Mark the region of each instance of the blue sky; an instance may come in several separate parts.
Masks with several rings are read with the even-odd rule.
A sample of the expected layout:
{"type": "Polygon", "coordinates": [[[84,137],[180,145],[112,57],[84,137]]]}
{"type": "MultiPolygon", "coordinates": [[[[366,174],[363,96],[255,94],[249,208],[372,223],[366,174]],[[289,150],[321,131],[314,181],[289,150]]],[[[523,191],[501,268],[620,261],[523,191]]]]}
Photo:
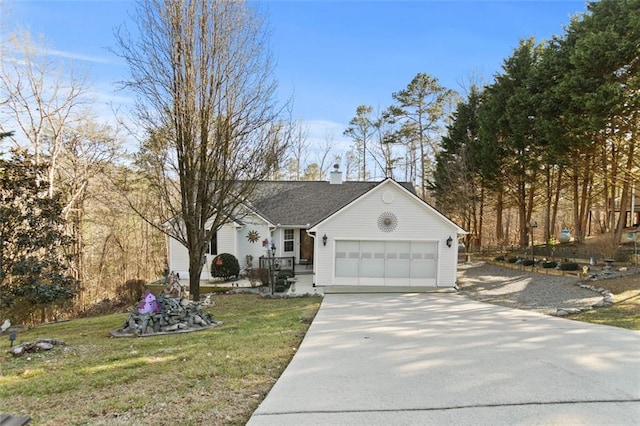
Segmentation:
{"type": "MultiPolygon", "coordinates": [[[[391,94],[404,88],[418,72],[424,72],[436,78],[446,87],[462,92],[461,84],[480,78],[487,84],[522,38],[534,37],[540,40],[563,34],[563,28],[574,14],[584,12],[587,6],[583,0],[511,0],[489,1],[482,0],[348,1],[292,1],[267,0],[255,1],[266,14],[273,31],[271,43],[277,61],[276,74],[279,81],[279,95],[283,100],[293,96],[295,118],[308,122],[310,142],[317,142],[329,136],[339,143],[349,144],[341,135],[359,105],[364,104],[383,109],[392,103],[391,94]]],[[[127,67],[106,48],[115,47],[113,29],[128,20],[128,12],[134,10],[135,2],[122,0],[97,1],[93,0],[4,0],[3,13],[11,26],[17,24],[44,35],[58,55],[75,58],[76,64],[87,68],[100,103],[128,104],[123,93],[116,93],[114,82],[127,76],[127,67]]]]}

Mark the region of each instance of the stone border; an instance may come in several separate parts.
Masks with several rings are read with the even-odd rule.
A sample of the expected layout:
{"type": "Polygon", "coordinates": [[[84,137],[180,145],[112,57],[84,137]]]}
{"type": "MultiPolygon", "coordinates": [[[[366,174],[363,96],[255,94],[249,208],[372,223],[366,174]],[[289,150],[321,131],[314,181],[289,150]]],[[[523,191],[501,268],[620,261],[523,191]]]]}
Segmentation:
{"type": "Polygon", "coordinates": [[[115,329],[110,330],[111,336],[116,338],[129,337],[148,337],[164,335],[170,335],[184,333],[188,333],[206,330],[223,325],[223,321],[213,321],[215,322],[204,327],[184,329],[180,329],[175,331],[171,331],[157,332],[146,334],[124,333],[119,332],[119,330],[115,329]]]}
{"type": "Polygon", "coordinates": [[[578,271],[550,271],[551,268],[541,268],[535,266],[526,267],[520,264],[512,264],[501,262],[492,261],[485,261],[485,262],[496,266],[503,267],[514,270],[520,270],[524,272],[529,272],[533,274],[549,274],[566,277],[568,275],[574,275],[579,281],[573,285],[599,293],[604,297],[601,301],[591,306],[576,308],[557,308],[556,312],[550,315],[561,317],[588,311],[598,308],[611,306],[614,302],[614,295],[610,290],[600,287],[592,286],[594,285],[584,284],[584,279],[581,278],[583,274],[578,271]],[[540,273],[539,269],[544,270],[540,273]]]}
{"type": "Polygon", "coordinates": [[[592,310],[596,308],[606,307],[612,305],[614,302],[614,296],[612,292],[604,288],[586,284],[580,282],[575,284],[575,285],[580,287],[586,289],[599,293],[603,296],[603,299],[599,302],[591,306],[579,308],[560,308],[552,315],[560,317],[579,313],[592,310]]]}

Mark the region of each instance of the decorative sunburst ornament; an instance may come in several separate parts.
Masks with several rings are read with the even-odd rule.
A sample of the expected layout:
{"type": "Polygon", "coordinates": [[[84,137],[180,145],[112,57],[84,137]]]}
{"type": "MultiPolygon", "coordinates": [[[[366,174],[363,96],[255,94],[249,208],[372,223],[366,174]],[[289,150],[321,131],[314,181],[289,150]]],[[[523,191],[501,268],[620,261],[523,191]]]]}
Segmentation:
{"type": "Polygon", "coordinates": [[[384,212],[378,217],[377,224],[379,229],[384,232],[392,232],[396,229],[398,222],[397,218],[394,213],[388,212],[384,212]]]}
{"type": "Polygon", "coordinates": [[[252,230],[248,232],[247,237],[248,241],[252,243],[254,243],[258,241],[260,237],[258,231],[252,230]]]}

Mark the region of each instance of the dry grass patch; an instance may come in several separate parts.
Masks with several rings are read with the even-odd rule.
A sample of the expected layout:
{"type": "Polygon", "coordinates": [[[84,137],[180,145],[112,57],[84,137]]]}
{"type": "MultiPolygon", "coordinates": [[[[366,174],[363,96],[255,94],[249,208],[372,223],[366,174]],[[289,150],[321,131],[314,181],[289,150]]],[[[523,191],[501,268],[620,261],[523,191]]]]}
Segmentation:
{"type": "Polygon", "coordinates": [[[38,327],[19,333],[17,343],[41,337],[51,337],[65,341],[68,345],[51,351],[17,358],[5,353],[0,359],[0,413],[31,416],[34,424],[45,425],[103,424],[152,425],[238,425],[245,424],[292,358],[321,302],[321,298],[264,299],[251,295],[227,295],[216,297],[216,306],[211,310],[215,318],[224,322],[224,326],[192,333],[138,338],[112,338],[108,330],[119,328],[128,315],[123,314],[81,319],[52,325],[38,327]]]}

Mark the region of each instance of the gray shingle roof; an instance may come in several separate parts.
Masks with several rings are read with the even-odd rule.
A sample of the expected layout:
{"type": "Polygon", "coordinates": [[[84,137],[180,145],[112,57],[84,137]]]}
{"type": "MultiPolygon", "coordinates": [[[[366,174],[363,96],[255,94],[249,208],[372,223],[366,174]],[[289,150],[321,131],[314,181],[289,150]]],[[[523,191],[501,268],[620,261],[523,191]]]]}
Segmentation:
{"type": "MultiPolygon", "coordinates": [[[[315,224],[337,211],[377,186],[380,182],[355,182],[347,181],[340,184],[333,184],[321,181],[266,181],[259,182],[252,197],[252,207],[261,215],[274,224],[294,226],[298,225],[315,224]]],[[[414,191],[409,184],[403,183],[400,184],[413,193],[414,191]]]]}

